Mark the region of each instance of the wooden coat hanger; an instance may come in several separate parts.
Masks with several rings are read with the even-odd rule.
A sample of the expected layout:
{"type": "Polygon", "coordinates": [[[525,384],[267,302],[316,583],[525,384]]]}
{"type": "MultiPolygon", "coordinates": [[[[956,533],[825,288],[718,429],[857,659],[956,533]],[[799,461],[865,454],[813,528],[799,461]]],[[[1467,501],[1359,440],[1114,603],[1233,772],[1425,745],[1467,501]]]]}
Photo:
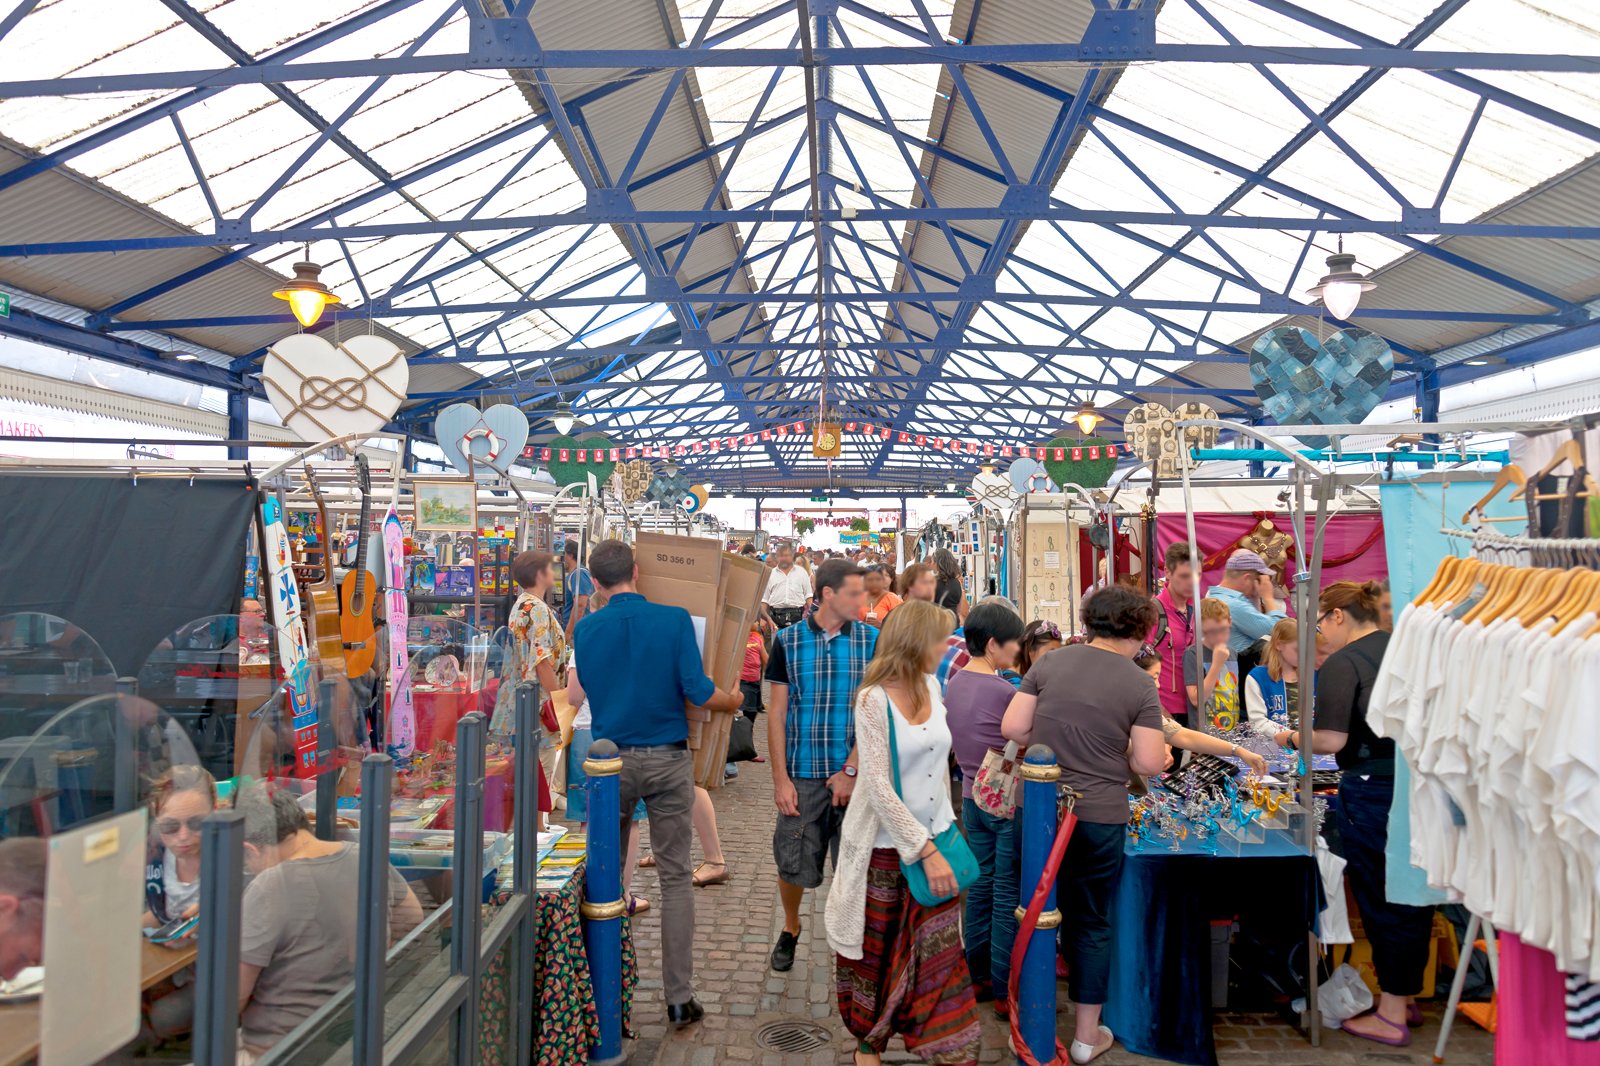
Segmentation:
{"type": "Polygon", "coordinates": [[[1535,474],[1525,480],[1524,485],[1511,497],[1513,501],[1523,499],[1532,485],[1534,492],[1541,481],[1553,473],[1565,462],[1570,463],[1574,473],[1584,466],[1584,459],[1581,447],[1577,440],[1569,440],[1559,446],[1549,462],[1535,474]]]}
{"type": "Polygon", "coordinates": [[[1500,470],[1496,479],[1487,493],[1467,510],[1460,519],[1463,524],[1467,523],[1474,511],[1479,511],[1509,485],[1515,484],[1519,491],[1518,495],[1513,495],[1512,499],[1516,500],[1526,485],[1528,480],[1520,467],[1513,464],[1505,464],[1500,470]]]}
{"type": "Polygon", "coordinates": [[[1595,609],[1597,594],[1600,594],[1600,573],[1585,571],[1572,581],[1569,593],[1558,606],[1554,613],[1556,622],[1551,634],[1558,634],[1585,613],[1595,609]]]}
{"type": "Polygon", "coordinates": [[[1421,604],[1431,604],[1435,602],[1439,592],[1449,585],[1458,567],[1464,563],[1475,563],[1475,560],[1470,560],[1455,556],[1446,556],[1440,563],[1429,583],[1414,597],[1413,602],[1421,604]]]}

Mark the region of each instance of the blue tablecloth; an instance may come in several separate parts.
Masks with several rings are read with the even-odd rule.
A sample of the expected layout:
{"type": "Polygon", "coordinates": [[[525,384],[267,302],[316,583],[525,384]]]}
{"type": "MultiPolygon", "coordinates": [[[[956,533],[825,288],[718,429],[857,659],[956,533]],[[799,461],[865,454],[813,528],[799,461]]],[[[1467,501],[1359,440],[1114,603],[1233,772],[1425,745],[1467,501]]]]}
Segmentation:
{"type": "Polygon", "coordinates": [[[1242,924],[1252,920],[1248,898],[1266,898],[1270,912],[1260,917],[1299,938],[1314,927],[1322,906],[1321,882],[1314,859],[1295,848],[1287,832],[1270,832],[1263,843],[1249,846],[1241,856],[1207,854],[1192,833],[1175,854],[1164,841],[1128,851],[1113,912],[1114,950],[1109,1000],[1104,1013],[1105,1022],[1130,1052],[1196,1066],[1217,1066],[1212,1032],[1210,927],[1213,920],[1239,917],[1242,924]]]}

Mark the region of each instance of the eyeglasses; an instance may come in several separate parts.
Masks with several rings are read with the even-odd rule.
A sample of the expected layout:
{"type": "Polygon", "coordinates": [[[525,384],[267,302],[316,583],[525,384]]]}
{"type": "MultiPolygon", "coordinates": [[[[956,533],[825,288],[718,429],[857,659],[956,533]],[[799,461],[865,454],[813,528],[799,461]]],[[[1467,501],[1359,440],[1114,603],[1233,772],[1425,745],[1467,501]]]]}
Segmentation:
{"type": "Polygon", "coordinates": [[[181,828],[186,828],[192,833],[199,834],[206,816],[194,816],[186,819],[168,818],[158,818],[155,823],[158,833],[165,836],[175,835],[181,828]]]}
{"type": "Polygon", "coordinates": [[[1334,612],[1332,610],[1321,613],[1318,617],[1315,626],[1315,631],[1319,633],[1321,632],[1323,622],[1334,612]]]}

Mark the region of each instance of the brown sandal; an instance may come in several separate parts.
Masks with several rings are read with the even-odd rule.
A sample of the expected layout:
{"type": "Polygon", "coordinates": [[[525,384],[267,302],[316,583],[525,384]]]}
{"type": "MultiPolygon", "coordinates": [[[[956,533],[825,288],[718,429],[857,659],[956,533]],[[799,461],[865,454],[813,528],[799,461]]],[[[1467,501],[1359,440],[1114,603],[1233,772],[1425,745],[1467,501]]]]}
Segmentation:
{"type": "Polygon", "coordinates": [[[693,872],[692,881],[694,887],[707,887],[726,883],[729,879],[729,874],[726,862],[719,862],[707,860],[698,865],[693,872]],[[702,878],[699,872],[707,866],[720,868],[721,873],[708,877],[702,878]]]}
{"type": "Polygon", "coordinates": [[[653,853],[647,853],[639,859],[637,864],[638,868],[646,869],[653,868],[657,865],[653,853]]]}

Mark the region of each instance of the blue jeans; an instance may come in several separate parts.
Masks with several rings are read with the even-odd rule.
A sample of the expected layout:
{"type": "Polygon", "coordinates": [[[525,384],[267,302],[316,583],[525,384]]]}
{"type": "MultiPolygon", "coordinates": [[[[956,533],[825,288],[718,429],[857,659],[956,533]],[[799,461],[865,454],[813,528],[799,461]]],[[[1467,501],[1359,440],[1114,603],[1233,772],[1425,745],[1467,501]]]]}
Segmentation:
{"type": "Polygon", "coordinates": [[[980,873],[978,879],[967,891],[964,928],[965,949],[969,972],[976,983],[991,982],[996,1000],[1007,1000],[1012,950],[1018,927],[1015,915],[1020,893],[1020,840],[1015,821],[994,816],[982,811],[969,796],[963,800],[963,821],[967,841],[978,862],[980,873]]]}

